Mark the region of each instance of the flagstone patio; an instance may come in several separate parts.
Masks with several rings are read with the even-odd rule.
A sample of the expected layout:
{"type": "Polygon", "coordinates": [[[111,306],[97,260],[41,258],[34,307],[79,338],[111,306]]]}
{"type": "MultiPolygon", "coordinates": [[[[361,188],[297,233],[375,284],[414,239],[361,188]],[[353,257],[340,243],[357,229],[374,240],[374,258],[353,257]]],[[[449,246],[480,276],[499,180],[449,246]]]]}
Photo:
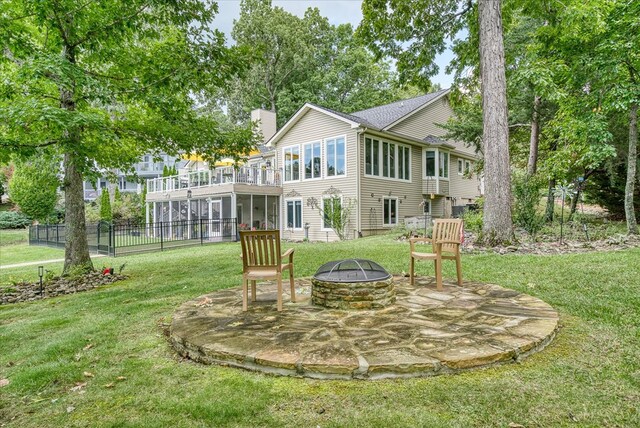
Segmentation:
{"type": "Polygon", "coordinates": [[[296,280],[297,303],[290,303],[286,294],[284,310],[277,313],[275,306],[275,284],[258,284],[258,302],[250,303],[248,312],[242,312],[241,286],[212,293],[184,303],[174,315],[170,331],[171,342],[180,354],[202,363],[226,365],[275,374],[328,379],[371,379],[439,375],[518,361],[542,349],[551,342],[558,329],[558,313],[548,304],[537,298],[492,284],[465,282],[463,288],[445,280],[443,291],[436,291],[435,279],[426,277],[416,279],[416,286],[410,286],[408,278],[394,276],[397,298],[396,304],[377,310],[336,310],[312,305],[310,301],[311,279],[296,280]]]}

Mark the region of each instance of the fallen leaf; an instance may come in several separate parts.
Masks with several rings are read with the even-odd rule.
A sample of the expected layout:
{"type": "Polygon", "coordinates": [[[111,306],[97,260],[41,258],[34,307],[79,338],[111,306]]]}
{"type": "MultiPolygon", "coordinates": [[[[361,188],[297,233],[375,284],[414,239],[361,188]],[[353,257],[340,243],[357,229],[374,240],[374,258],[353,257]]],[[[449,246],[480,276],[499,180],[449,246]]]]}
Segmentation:
{"type": "Polygon", "coordinates": [[[126,380],[126,377],[124,376],[119,376],[116,378],[119,382],[120,381],[126,380]]]}
{"type": "Polygon", "coordinates": [[[114,383],[110,383],[103,386],[106,388],[112,388],[116,385],[114,383]]]}
{"type": "Polygon", "coordinates": [[[3,378],[5,379],[0,379],[0,387],[4,387],[8,385],[9,385],[10,382],[9,379],[3,378]]]}
{"type": "Polygon", "coordinates": [[[91,344],[88,344],[82,349],[86,351],[87,350],[91,349],[93,346],[93,344],[89,343],[91,344]]]}
{"type": "Polygon", "coordinates": [[[94,376],[94,374],[90,372],[85,371],[84,373],[83,371],[83,375],[86,377],[93,378],[94,376]]]}
{"type": "Polygon", "coordinates": [[[87,382],[76,382],[75,386],[70,389],[70,391],[74,392],[79,391],[84,388],[87,384],[87,382]]]}
{"type": "Polygon", "coordinates": [[[522,425],[517,423],[512,422],[508,424],[509,428],[526,428],[522,425]]]}
{"type": "Polygon", "coordinates": [[[68,406],[66,410],[68,414],[69,413],[70,413],[74,411],[75,409],[75,407],[73,406],[68,406]]]}

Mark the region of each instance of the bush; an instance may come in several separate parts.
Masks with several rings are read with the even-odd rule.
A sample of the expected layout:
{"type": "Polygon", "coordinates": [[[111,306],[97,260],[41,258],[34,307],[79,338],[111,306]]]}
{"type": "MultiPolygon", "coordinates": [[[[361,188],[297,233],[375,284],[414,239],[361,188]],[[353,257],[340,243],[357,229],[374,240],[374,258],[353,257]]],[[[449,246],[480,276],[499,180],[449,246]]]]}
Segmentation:
{"type": "Polygon", "coordinates": [[[9,193],[11,200],[20,207],[20,211],[33,218],[45,223],[54,213],[58,197],[57,189],[59,185],[59,179],[57,175],[59,168],[58,163],[51,159],[42,157],[32,159],[27,162],[17,164],[15,171],[9,184],[9,193]]]}
{"type": "Polygon", "coordinates": [[[539,177],[533,176],[529,176],[523,173],[515,173],[512,179],[513,187],[513,194],[515,199],[514,208],[514,223],[524,229],[530,234],[534,236],[541,230],[544,224],[544,217],[538,211],[538,205],[541,197],[540,193],[543,183],[539,177]]]}
{"type": "Polygon", "coordinates": [[[111,222],[113,218],[109,192],[107,188],[103,188],[100,201],[100,220],[111,222]]]}
{"type": "Polygon", "coordinates": [[[481,234],[483,226],[483,212],[484,198],[480,197],[475,202],[479,209],[470,210],[472,209],[466,209],[462,216],[463,221],[465,230],[473,232],[477,234],[481,234]]]}
{"type": "Polygon", "coordinates": [[[18,229],[28,227],[32,222],[30,218],[24,214],[16,211],[4,211],[0,213],[0,229],[18,229]]]}

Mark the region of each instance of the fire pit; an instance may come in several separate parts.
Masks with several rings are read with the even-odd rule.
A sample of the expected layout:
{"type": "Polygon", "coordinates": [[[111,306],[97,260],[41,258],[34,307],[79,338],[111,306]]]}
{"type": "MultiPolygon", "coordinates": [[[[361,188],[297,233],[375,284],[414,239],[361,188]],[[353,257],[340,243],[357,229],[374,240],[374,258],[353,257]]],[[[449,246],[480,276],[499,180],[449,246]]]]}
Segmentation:
{"type": "Polygon", "coordinates": [[[312,279],[312,303],[330,308],[343,309],[376,309],[385,307],[395,302],[396,296],[392,276],[378,264],[370,260],[358,259],[348,259],[329,262],[320,267],[312,279]]]}

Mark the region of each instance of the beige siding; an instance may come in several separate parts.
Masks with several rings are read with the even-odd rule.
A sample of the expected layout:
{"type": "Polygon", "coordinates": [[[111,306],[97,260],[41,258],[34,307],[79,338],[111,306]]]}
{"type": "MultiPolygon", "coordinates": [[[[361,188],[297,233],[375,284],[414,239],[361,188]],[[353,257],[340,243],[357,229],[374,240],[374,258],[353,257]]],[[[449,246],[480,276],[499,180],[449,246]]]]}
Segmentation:
{"type": "MultiPolygon", "coordinates": [[[[303,162],[300,170],[301,180],[294,182],[283,182],[282,201],[282,221],[283,237],[294,240],[301,240],[305,238],[304,230],[290,230],[285,223],[286,213],[286,199],[302,199],[302,224],[309,222],[309,239],[313,241],[322,240],[336,240],[337,236],[332,230],[327,231],[323,229],[322,220],[319,210],[308,205],[309,199],[314,198],[322,204],[323,194],[330,188],[338,189],[344,199],[349,198],[357,201],[356,146],[356,131],[347,123],[314,110],[308,110],[299,120],[280,140],[276,146],[276,164],[279,169],[283,168],[283,148],[300,144],[301,158],[303,154],[303,144],[316,141],[323,141],[322,148],[322,160],[326,163],[324,139],[345,136],[346,166],[346,176],[337,178],[327,177],[323,167],[322,179],[305,180],[303,162]]],[[[357,206],[352,212],[348,235],[353,238],[357,229],[357,206]]]]}
{"type": "MultiPolygon", "coordinates": [[[[445,124],[454,113],[450,106],[446,96],[437,100],[389,129],[391,131],[398,132],[415,138],[422,139],[429,135],[442,136],[447,132],[437,124],[445,124]]],[[[448,143],[455,145],[457,150],[474,155],[475,155],[473,148],[465,147],[463,143],[459,142],[448,141],[448,143]]]]}
{"type": "Polygon", "coordinates": [[[479,186],[480,184],[478,176],[474,174],[469,178],[463,175],[458,174],[458,157],[452,155],[451,158],[450,181],[450,192],[451,196],[456,198],[454,205],[465,205],[474,202],[479,195],[479,186]]]}

